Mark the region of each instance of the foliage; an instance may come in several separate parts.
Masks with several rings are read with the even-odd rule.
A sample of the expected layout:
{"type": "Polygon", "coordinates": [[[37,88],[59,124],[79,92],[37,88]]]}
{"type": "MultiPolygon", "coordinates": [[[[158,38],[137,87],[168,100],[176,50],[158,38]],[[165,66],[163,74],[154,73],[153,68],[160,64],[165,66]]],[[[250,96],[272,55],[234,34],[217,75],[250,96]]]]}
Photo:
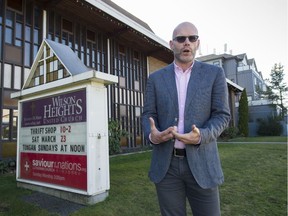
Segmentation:
{"type": "Polygon", "coordinates": [[[259,126],[257,131],[258,135],[263,136],[278,136],[282,134],[283,128],[283,127],[280,122],[277,118],[268,117],[267,120],[263,119],[259,119],[258,122],[259,126]]]}
{"type": "Polygon", "coordinates": [[[16,163],[15,159],[11,159],[7,160],[1,160],[0,163],[0,175],[3,174],[10,172],[14,172],[16,169],[16,163]]]}
{"type": "Polygon", "coordinates": [[[246,89],[244,89],[241,95],[241,97],[239,103],[239,108],[238,110],[239,114],[239,118],[238,125],[239,133],[244,136],[247,137],[249,133],[248,120],[249,120],[248,107],[248,101],[247,96],[246,89]]]}
{"type": "Polygon", "coordinates": [[[239,128],[233,127],[229,127],[227,128],[221,133],[220,138],[220,139],[225,140],[227,140],[235,138],[237,135],[239,130],[237,129],[239,128]]]}
{"type": "Polygon", "coordinates": [[[109,154],[115,154],[120,153],[121,149],[121,143],[120,145],[121,137],[127,137],[128,135],[128,133],[126,131],[121,129],[119,121],[115,120],[110,120],[108,124],[109,138],[109,154]]]}
{"type": "Polygon", "coordinates": [[[3,174],[8,172],[8,164],[4,161],[0,161],[0,174],[3,174]]]}
{"type": "Polygon", "coordinates": [[[269,100],[271,100],[273,104],[276,104],[280,106],[282,110],[281,114],[282,120],[287,111],[287,107],[285,107],[284,102],[285,93],[288,92],[288,88],[285,82],[284,81],[284,74],[285,76],[284,70],[284,66],[280,63],[278,64],[274,64],[274,66],[271,71],[270,75],[271,79],[268,79],[269,83],[268,87],[266,92],[262,92],[263,94],[267,96],[269,100]]]}

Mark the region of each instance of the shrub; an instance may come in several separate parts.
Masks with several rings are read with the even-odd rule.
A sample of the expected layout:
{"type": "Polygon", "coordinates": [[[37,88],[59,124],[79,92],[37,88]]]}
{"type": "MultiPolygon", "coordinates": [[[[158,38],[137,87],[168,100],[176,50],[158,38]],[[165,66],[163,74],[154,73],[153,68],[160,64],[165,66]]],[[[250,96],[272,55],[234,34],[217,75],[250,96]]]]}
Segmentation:
{"type": "Polygon", "coordinates": [[[15,172],[16,168],[16,160],[14,159],[7,159],[9,160],[5,159],[7,160],[0,160],[0,174],[4,174],[10,172],[15,172]]]}
{"type": "Polygon", "coordinates": [[[281,125],[280,121],[279,121],[275,118],[270,117],[266,119],[268,120],[263,119],[259,119],[258,122],[259,126],[257,131],[258,135],[263,136],[279,136],[281,135],[283,130],[283,126],[281,125]]]}
{"type": "Polygon", "coordinates": [[[0,161],[0,174],[3,174],[8,172],[8,164],[4,161],[0,161]]]}
{"type": "Polygon", "coordinates": [[[108,124],[109,138],[109,154],[115,154],[120,153],[121,149],[120,141],[123,136],[127,137],[128,135],[128,133],[124,130],[122,130],[118,121],[114,120],[110,120],[108,124]]]}
{"type": "Polygon", "coordinates": [[[229,127],[225,129],[220,136],[221,139],[226,140],[231,139],[236,137],[238,133],[238,128],[234,127],[229,127]]]}

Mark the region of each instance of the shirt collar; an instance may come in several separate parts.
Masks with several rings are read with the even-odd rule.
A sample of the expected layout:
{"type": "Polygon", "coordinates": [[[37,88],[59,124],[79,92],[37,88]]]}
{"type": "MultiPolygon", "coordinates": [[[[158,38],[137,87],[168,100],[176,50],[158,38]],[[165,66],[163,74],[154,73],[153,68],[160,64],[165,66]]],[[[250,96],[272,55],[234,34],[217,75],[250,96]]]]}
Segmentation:
{"type": "Polygon", "coordinates": [[[173,64],[174,62],[174,71],[177,73],[187,73],[185,72],[190,73],[191,71],[195,61],[193,61],[193,62],[189,68],[186,69],[188,70],[183,71],[183,69],[176,64],[174,60],[173,64]]]}

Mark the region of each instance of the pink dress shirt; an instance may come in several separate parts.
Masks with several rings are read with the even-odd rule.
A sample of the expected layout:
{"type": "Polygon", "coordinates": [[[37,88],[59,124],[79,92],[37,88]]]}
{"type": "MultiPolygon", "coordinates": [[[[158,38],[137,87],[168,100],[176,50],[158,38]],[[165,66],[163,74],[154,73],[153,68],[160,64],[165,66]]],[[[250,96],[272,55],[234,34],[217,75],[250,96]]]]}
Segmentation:
{"type": "MultiPolygon", "coordinates": [[[[177,66],[174,61],[174,67],[176,83],[178,96],[179,117],[178,121],[177,130],[178,128],[178,133],[183,134],[184,132],[184,116],[185,106],[186,96],[188,84],[191,74],[191,72],[194,62],[193,63],[186,71],[184,71],[178,66],[177,66]]],[[[176,139],[175,142],[174,147],[178,149],[183,149],[185,148],[185,144],[182,142],[176,139]]]]}

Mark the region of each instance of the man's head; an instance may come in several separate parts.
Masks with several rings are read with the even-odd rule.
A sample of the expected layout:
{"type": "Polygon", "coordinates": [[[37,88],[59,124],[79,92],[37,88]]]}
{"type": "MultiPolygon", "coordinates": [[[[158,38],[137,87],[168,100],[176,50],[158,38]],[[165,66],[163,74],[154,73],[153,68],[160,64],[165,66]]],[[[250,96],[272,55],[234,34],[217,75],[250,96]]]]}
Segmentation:
{"type": "Polygon", "coordinates": [[[174,30],[172,35],[172,39],[170,42],[170,47],[173,51],[174,55],[174,59],[177,65],[185,68],[190,66],[194,60],[196,55],[196,52],[199,46],[200,42],[198,39],[198,31],[194,24],[193,24],[189,22],[183,22],[178,25],[174,30]]]}

